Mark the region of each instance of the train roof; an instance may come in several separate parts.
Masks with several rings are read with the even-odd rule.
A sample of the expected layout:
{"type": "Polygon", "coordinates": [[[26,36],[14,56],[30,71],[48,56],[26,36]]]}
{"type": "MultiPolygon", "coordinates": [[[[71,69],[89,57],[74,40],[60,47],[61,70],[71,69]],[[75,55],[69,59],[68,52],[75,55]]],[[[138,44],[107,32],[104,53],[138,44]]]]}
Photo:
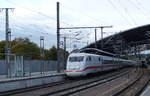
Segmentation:
{"type": "MultiPolygon", "coordinates": [[[[83,53],[71,53],[70,56],[79,56],[92,55],[96,55],[96,54],[83,53]]],[[[97,55],[97,56],[98,56],[99,55],[97,55]]]]}
{"type": "Polygon", "coordinates": [[[94,48],[83,48],[85,49],[81,49],[74,52],[72,53],[84,53],[97,55],[110,56],[111,56],[111,57],[116,55],[105,51],[94,48]]]}
{"type": "MultiPolygon", "coordinates": [[[[71,53],[70,56],[88,56],[86,55],[91,56],[98,56],[107,57],[107,56],[95,54],[87,53],[71,53]]],[[[109,55],[109,57],[110,57],[110,56],[109,55]]],[[[112,58],[113,58],[113,57],[112,56],[112,58]]]]}

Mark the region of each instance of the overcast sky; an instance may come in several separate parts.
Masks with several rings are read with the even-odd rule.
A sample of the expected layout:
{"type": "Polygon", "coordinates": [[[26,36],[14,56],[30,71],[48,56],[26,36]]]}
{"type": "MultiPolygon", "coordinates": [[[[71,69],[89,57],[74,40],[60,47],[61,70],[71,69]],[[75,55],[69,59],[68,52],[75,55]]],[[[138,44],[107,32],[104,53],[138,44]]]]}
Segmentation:
{"type": "MultiPolygon", "coordinates": [[[[150,5],[150,0],[0,0],[0,4],[1,8],[15,8],[15,10],[13,11],[9,10],[10,16],[10,27],[12,31],[12,38],[19,37],[26,37],[30,38],[33,42],[36,42],[39,46],[39,40],[40,36],[44,36],[45,38],[45,47],[49,49],[52,45],[56,45],[56,2],[59,1],[60,3],[60,25],[61,27],[84,26],[102,26],[106,25],[107,26],[112,25],[113,27],[114,28],[110,28],[104,29],[104,36],[106,36],[122,31],[132,28],[144,25],[150,23],[150,10],[149,3],[150,5]]],[[[90,43],[94,42],[94,29],[85,29],[83,30],[61,30],[61,36],[66,35],[64,36],[72,37],[67,39],[67,47],[69,50],[73,48],[74,44],[75,45],[79,48],[83,47],[90,43]],[[75,38],[77,39],[72,39],[75,38]]],[[[5,38],[5,14],[3,10],[1,13],[0,11],[0,40],[4,40],[5,38]]],[[[100,39],[100,31],[98,28],[98,39],[100,39]]],[[[61,41],[63,40],[62,38],[61,41]]]]}

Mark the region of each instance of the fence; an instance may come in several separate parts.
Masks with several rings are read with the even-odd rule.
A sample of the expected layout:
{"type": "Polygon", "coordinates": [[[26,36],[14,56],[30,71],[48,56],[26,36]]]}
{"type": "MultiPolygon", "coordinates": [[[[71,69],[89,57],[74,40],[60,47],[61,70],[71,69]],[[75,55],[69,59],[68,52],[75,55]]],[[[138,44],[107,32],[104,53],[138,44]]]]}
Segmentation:
{"type": "MultiPolygon", "coordinates": [[[[52,71],[57,71],[57,61],[49,61],[35,60],[24,60],[24,62],[22,66],[20,67],[23,67],[24,72],[29,72],[26,74],[30,74],[31,76],[32,73],[39,72],[40,74],[44,74],[45,72],[52,71]]],[[[5,60],[0,60],[0,75],[7,75],[7,67],[5,63],[5,60]]],[[[59,65],[61,65],[60,68],[62,71],[64,68],[63,62],[62,64],[59,65]]],[[[14,65],[16,66],[12,66],[11,69],[13,69],[13,70],[17,68],[18,65],[14,65]]],[[[15,61],[11,61],[13,62],[15,61]]],[[[12,64],[14,63],[10,63],[12,64]]]]}

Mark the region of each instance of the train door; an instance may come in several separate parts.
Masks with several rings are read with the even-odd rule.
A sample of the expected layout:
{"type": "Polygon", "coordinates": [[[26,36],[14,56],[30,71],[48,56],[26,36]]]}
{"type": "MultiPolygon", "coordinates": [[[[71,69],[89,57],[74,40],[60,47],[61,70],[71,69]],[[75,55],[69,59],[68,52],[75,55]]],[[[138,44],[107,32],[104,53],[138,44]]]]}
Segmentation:
{"type": "Polygon", "coordinates": [[[117,60],[114,56],[113,61],[113,69],[117,69],[118,67],[118,58],[117,60]]]}
{"type": "Polygon", "coordinates": [[[112,57],[112,69],[115,69],[116,67],[114,60],[114,57],[112,57]]]}
{"type": "Polygon", "coordinates": [[[98,63],[97,64],[98,59],[97,61],[98,57],[96,56],[92,56],[92,60],[93,72],[97,72],[97,70],[98,68],[97,69],[98,63]]]}
{"type": "MultiPolygon", "coordinates": [[[[86,61],[85,66],[85,68],[90,68],[91,65],[92,67],[92,57],[91,56],[87,56],[86,59],[85,63],[86,61]]],[[[87,70],[86,71],[87,74],[91,72],[91,69],[87,70]]]]}
{"type": "Polygon", "coordinates": [[[98,71],[102,71],[102,62],[101,59],[102,61],[101,57],[98,57],[98,71]]]}
{"type": "Polygon", "coordinates": [[[104,71],[103,62],[103,57],[101,57],[101,71],[104,71]]]}

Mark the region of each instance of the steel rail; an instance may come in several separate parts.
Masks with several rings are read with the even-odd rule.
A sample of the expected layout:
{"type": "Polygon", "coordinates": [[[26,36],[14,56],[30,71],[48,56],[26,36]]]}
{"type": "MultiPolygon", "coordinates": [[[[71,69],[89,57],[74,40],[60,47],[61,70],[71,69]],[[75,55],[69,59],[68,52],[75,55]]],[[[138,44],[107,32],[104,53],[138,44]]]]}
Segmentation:
{"type": "MultiPolygon", "coordinates": [[[[144,72],[143,74],[143,70],[141,74],[138,78],[137,78],[124,88],[113,94],[112,96],[119,96],[125,92],[133,86],[137,84],[138,84],[138,81],[139,83],[141,79],[145,77],[144,72]]],[[[139,94],[141,94],[144,89],[149,82],[150,81],[150,77],[146,82],[143,86],[141,86],[143,87],[138,90],[136,90],[135,95],[135,96],[139,96],[139,94]]]]}
{"type": "MultiPolygon", "coordinates": [[[[43,88],[51,88],[55,86],[60,86],[64,84],[72,83],[77,82],[77,80],[79,81],[84,80],[84,79],[71,80],[66,79],[66,80],[59,82],[51,83],[42,85],[36,86],[25,88],[13,90],[10,91],[0,92],[0,96],[7,96],[11,95],[20,94],[33,91],[36,91],[43,88]]],[[[115,76],[115,75],[123,73],[123,72],[126,73],[129,71],[125,69],[126,70],[122,70],[118,72],[118,71],[111,73],[107,73],[109,74],[103,73],[105,74],[98,77],[101,78],[96,81],[100,80],[103,80],[104,83],[105,79],[109,78],[110,77],[115,76]],[[111,75],[112,74],[114,75],[111,75]],[[105,77],[102,77],[103,76],[105,77]]],[[[92,80],[96,78],[97,80],[97,77],[93,77],[95,78],[90,78],[91,81],[92,80]]],[[[89,78],[85,78],[85,79],[86,80],[90,79],[89,78]]]]}
{"type": "Polygon", "coordinates": [[[117,76],[116,74],[112,76],[111,77],[106,79],[107,78],[103,79],[100,79],[89,82],[84,83],[79,85],[73,86],[71,86],[67,88],[61,90],[53,91],[53,92],[41,95],[42,96],[48,96],[57,95],[66,96],[74,94],[82,91],[88,89],[99,85],[102,84],[106,83],[118,78],[123,76],[129,73],[127,72],[122,72],[124,73],[119,73],[117,76]]]}
{"type": "Polygon", "coordinates": [[[42,85],[35,86],[33,87],[23,88],[9,91],[1,92],[0,91],[0,96],[9,96],[10,95],[22,93],[34,90],[37,90],[43,88],[56,86],[66,83],[72,82],[72,80],[68,80],[66,81],[56,82],[42,85]]]}

